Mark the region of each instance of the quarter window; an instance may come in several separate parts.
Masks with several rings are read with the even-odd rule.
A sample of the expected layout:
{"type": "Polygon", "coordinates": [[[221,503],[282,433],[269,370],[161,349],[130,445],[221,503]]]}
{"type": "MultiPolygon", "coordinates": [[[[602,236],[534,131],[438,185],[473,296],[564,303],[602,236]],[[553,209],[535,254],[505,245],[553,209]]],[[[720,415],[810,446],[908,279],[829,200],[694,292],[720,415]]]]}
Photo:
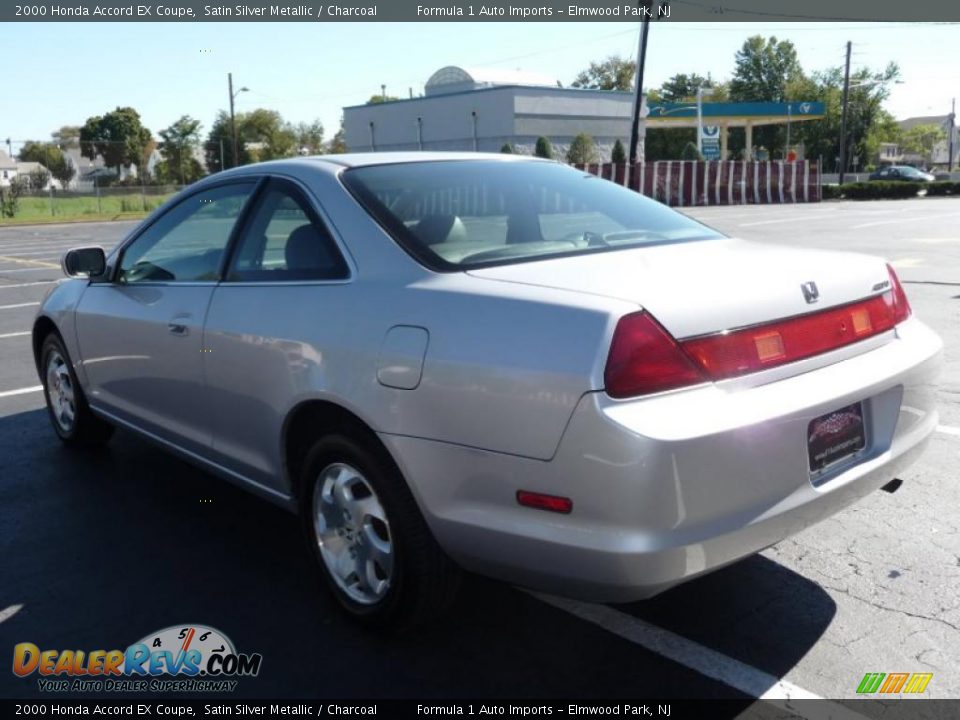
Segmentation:
{"type": "Polygon", "coordinates": [[[224,252],[236,222],[255,187],[255,182],[225,185],[191,195],[166,212],[132,243],[123,253],[118,280],[123,283],[156,282],[192,282],[217,281],[224,252]]]}
{"type": "Polygon", "coordinates": [[[347,277],[348,269],[330,234],[314,215],[307,203],[297,190],[285,183],[274,181],[261,196],[240,239],[227,276],[227,281],[255,281],[259,282],[340,279],[347,277]]]}

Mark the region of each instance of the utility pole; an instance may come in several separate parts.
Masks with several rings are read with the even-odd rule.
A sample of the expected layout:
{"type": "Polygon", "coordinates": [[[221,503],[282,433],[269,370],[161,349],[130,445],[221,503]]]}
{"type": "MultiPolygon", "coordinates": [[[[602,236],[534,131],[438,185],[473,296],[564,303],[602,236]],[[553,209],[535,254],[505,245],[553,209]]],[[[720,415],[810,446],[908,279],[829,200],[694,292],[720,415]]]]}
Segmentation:
{"type": "Polygon", "coordinates": [[[235,96],[233,90],[232,73],[228,73],[228,83],[230,99],[230,115],[231,125],[232,147],[233,167],[238,166],[238,145],[235,118],[234,105],[235,96]]]}
{"type": "Polygon", "coordinates": [[[844,82],[842,101],[842,109],[840,135],[839,161],[840,165],[838,182],[840,186],[843,184],[846,165],[846,127],[847,109],[849,96],[850,74],[850,67],[852,46],[852,42],[848,41],[846,45],[846,56],[844,82]]]}
{"type": "Polygon", "coordinates": [[[955,109],[955,97],[952,101],[952,107],[949,119],[949,139],[948,162],[948,172],[953,172],[954,156],[954,147],[955,125],[956,116],[955,109]]]}
{"type": "Polygon", "coordinates": [[[638,162],[639,140],[639,125],[643,99],[643,91],[644,69],[650,22],[650,17],[657,2],[649,0],[639,0],[638,7],[645,8],[642,23],[638,48],[637,67],[635,86],[635,95],[633,111],[629,157],[629,161],[632,167],[638,162]]]}

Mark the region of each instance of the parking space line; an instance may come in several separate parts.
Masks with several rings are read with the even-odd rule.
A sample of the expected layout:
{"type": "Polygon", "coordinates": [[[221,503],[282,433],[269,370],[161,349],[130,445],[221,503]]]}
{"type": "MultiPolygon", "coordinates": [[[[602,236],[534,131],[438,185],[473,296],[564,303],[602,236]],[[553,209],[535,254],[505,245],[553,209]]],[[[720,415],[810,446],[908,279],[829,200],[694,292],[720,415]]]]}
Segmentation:
{"type": "MultiPolygon", "coordinates": [[[[533,596],[546,603],[602,628],[650,651],[755,698],[765,700],[789,700],[823,699],[817,695],[784,680],[669,631],[604,605],[588,603],[527,591],[533,596]]],[[[825,708],[822,703],[806,707],[790,706],[790,712],[809,719],[829,717],[839,720],[864,720],[864,716],[849,710],[838,703],[828,702],[830,708],[825,708]]]]}
{"type": "Polygon", "coordinates": [[[43,387],[42,385],[35,386],[0,392],[0,398],[8,397],[26,394],[42,391],[43,387]]]}
{"type": "Polygon", "coordinates": [[[17,332],[2,334],[0,334],[0,339],[10,338],[15,337],[20,337],[32,334],[30,331],[21,331],[17,332]]]}
{"type": "Polygon", "coordinates": [[[38,281],[15,284],[4,284],[0,283],[0,290],[5,289],[11,289],[35,286],[60,283],[62,280],[45,280],[43,281],[38,281]]]}
{"type": "Polygon", "coordinates": [[[0,255],[0,261],[4,261],[13,262],[17,264],[21,264],[36,265],[42,267],[46,267],[59,268],[61,265],[42,261],[12,257],[13,256],[0,255]]]}
{"type": "Polygon", "coordinates": [[[45,271],[49,272],[49,270],[55,267],[59,270],[59,266],[51,265],[48,267],[40,267],[18,268],[0,268],[0,275],[13,273],[34,272],[41,272],[45,271]]]}
{"type": "Polygon", "coordinates": [[[791,217],[768,220],[745,223],[740,223],[737,227],[749,227],[767,225],[794,222],[808,219],[808,216],[791,216],[791,217]]]}
{"type": "Polygon", "coordinates": [[[936,431],[945,434],[957,436],[960,436],[960,427],[956,427],[944,425],[939,425],[936,427],[936,431]]]}
{"type": "Polygon", "coordinates": [[[38,306],[41,304],[38,302],[28,302],[24,303],[5,305],[0,305],[0,310],[6,310],[27,307],[38,306]]]}

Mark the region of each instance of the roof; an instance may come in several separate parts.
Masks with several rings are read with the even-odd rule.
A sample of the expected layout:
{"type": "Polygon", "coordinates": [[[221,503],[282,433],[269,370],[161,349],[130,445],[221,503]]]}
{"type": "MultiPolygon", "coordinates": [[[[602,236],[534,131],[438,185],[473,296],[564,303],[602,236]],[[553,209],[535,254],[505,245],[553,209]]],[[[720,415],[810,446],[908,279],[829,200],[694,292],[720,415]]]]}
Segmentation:
{"type": "Polygon", "coordinates": [[[425,85],[425,95],[443,94],[470,88],[510,85],[533,86],[548,86],[555,87],[559,84],[556,78],[530,71],[487,68],[466,68],[450,65],[441,68],[432,74],[425,85]]]}
{"type": "Polygon", "coordinates": [[[16,168],[19,174],[30,173],[41,169],[48,170],[41,163],[33,161],[16,162],[16,168]]]}
{"type": "Polygon", "coordinates": [[[18,164],[10,158],[4,150],[0,150],[0,169],[16,169],[18,164]]]}
{"type": "Polygon", "coordinates": [[[950,119],[950,115],[937,115],[933,116],[919,116],[907,118],[903,120],[897,121],[902,130],[908,130],[920,125],[934,125],[945,128],[949,125],[950,119]]]}

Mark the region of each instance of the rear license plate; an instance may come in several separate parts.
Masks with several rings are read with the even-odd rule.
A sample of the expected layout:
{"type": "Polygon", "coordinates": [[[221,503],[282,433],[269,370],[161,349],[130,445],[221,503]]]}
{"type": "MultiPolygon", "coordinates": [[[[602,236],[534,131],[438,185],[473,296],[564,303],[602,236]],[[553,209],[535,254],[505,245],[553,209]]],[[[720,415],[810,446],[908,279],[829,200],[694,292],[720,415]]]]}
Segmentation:
{"type": "Polygon", "coordinates": [[[808,426],[808,455],[811,474],[820,474],[830,466],[860,453],[866,447],[866,434],[864,425],[862,403],[856,403],[811,420],[808,426]]]}

